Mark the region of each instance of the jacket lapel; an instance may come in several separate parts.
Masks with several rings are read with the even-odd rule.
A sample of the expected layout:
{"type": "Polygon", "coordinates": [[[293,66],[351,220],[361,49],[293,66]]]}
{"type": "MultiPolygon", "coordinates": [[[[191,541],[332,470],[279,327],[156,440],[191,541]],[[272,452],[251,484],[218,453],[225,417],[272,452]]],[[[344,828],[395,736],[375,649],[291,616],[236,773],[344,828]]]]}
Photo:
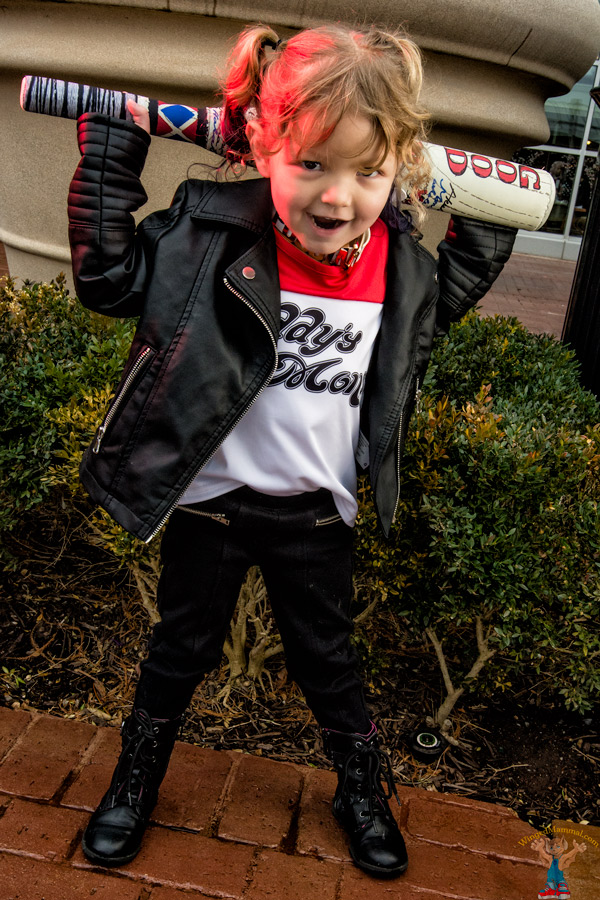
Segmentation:
{"type": "Polygon", "coordinates": [[[228,285],[247,302],[264,321],[276,341],[280,327],[280,292],[275,241],[272,228],[273,210],[269,180],[260,178],[237,182],[214,183],[206,187],[200,200],[191,214],[193,220],[226,224],[247,230],[258,236],[258,240],[225,270],[228,285]]]}

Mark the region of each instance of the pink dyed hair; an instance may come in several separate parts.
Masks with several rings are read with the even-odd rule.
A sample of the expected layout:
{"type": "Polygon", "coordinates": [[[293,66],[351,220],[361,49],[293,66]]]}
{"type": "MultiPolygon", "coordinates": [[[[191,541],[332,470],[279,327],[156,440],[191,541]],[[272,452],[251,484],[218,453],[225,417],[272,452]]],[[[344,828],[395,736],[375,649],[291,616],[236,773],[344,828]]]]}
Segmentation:
{"type": "MultiPolygon", "coordinates": [[[[417,46],[402,32],[387,32],[377,28],[353,29],[337,25],[304,30],[272,49],[279,40],[275,31],[268,26],[254,25],[246,28],[239,37],[230,56],[223,85],[225,138],[239,160],[251,160],[250,142],[259,141],[262,154],[278,152],[283,141],[290,140],[301,148],[312,147],[326,139],[344,115],[364,116],[371,122],[373,139],[383,160],[391,150],[398,160],[398,181],[413,202],[428,180],[429,169],[421,151],[429,116],[419,103],[423,77],[421,55],[417,46]]],[[[422,207],[418,203],[416,216],[421,219],[422,207]]]]}

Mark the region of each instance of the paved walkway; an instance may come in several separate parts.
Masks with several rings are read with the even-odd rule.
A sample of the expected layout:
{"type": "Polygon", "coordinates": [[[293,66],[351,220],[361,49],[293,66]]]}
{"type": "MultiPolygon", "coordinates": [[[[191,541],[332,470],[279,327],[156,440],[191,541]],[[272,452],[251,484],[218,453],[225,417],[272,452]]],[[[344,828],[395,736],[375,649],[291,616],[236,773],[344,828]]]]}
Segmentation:
{"type": "MultiPolygon", "coordinates": [[[[370,878],[354,868],[347,853],[345,838],[329,812],[336,779],[332,772],[280,763],[256,756],[209,750],[178,743],[142,852],[131,864],[118,871],[91,867],[80,850],[80,837],[88,817],[108,783],[120,742],[117,730],[0,707],[0,900],[182,900],[194,898],[233,898],[237,900],[461,900],[534,900],[545,885],[545,869],[530,846],[534,831],[505,808],[418,789],[399,787],[402,806],[397,812],[409,848],[410,866],[403,878],[390,882],[370,878]]],[[[515,255],[482,305],[483,313],[516,315],[530,330],[560,335],[575,264],[515,255]]],[[[597,900],[600,895],[600,828],[554,823],[566,829],[571,846],[573,829],[590,852],[579,855],[568,874],[572,900],[597,900]]],[[[0,244],[0,275],[7,272],[0,244]]]]}
{"type": "Polygon", "coordinates": [[[9,274],[9,273],[5,250],[4,245],[0,242],[0,278],[9,274]]]}
{"type": "Polygon", "coordinates": [[[492,289],[484,298],[479,307],[483,315],[494,315],[513,316],[519,319],[528,330],[537,333],[547,332],[560,338],[576,267],[576,263],[570,261],[528,256],[523,254],[513,254],[492,289]]]}
{"type": "MultiPolygon", "coordinates": [[[[529,845],[534,832],[507,809],[417,789],[399,788],[402,806],[397,813],[409,847],[410,867],[400,879],[389,882],[364,875],[348,859],[345,838],[329,812],[336,779],[332,772],[276,762],[241,753],[213,751],[178,742],[143,849],[135,861],[121,869],[103,870],[89,865],[82,853],[79,840],[90,811],[98,802],[111,773],[119,741],[117,730],[16,710],[0,709],[0,900],[191,900],[195,898],[234,898],[238,900],[438,900],[533,900],[545,884],[545,869],[529,845]]],[[[589,844],[589,851],[578,858],[569,877],[573,900],[597,900],[600,893],[600,829],[564,823],[589,844]]]]}

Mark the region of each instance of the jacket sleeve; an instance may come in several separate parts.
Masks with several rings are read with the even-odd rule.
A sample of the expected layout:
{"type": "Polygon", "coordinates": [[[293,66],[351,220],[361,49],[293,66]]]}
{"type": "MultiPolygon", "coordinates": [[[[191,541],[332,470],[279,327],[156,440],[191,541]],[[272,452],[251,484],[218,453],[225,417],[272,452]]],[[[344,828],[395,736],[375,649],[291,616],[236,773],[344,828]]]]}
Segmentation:
{"type": "Polygon", "coordinates": [[[438,276],[440,293],[437,308],[436,335],[446,334],[452,322],[458,320],[486,294],[502,270],[511,253],[517,233],[516,228],[486,223],[464,217],[454,216],[446,238],[439,244],[438,276]]]}
{"type": "Polygon", "coordinates": [[[134,124],[95,113],[86,113],[78,121],[78,142],[82,156],[70,186],[68,205],[70,242],[75,286],[80,300],[86,307],[110,316],[136,316],[141,312],[147,269],[142,240],[137,234],[133,213],[146,202],[147,196],[140,179],[151,136],[134,124]]]}

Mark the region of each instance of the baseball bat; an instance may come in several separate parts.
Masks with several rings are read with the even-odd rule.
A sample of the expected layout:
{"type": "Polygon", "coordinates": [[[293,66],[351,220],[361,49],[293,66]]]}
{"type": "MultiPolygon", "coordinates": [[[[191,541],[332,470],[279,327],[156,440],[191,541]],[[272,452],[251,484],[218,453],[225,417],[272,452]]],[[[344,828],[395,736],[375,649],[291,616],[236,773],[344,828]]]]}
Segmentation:
{"type": "MultiPolygon", "coordinates": [[[[493,223],[534,231],[543,226],[554,204],[555,194],[554,180],[548,172],[510,161],[425,142],[424,149],[431,163],[432,177],[426,189],[420,192],[419,199],[428,209],[445,211],[493,223]]],[[[84,112],[98,112],[122,119],[131,119],[126,103],[131,99],[148,109],[151,135],[193,143],[221,156],[226,154],[228,147],[221,130],[221,109],[217,107],[200,108],[161,101],[132,93],[100,88],[62,80],[29,75],[22,78],[20,104],[24,110],[77,120],[84,112]]]]}

